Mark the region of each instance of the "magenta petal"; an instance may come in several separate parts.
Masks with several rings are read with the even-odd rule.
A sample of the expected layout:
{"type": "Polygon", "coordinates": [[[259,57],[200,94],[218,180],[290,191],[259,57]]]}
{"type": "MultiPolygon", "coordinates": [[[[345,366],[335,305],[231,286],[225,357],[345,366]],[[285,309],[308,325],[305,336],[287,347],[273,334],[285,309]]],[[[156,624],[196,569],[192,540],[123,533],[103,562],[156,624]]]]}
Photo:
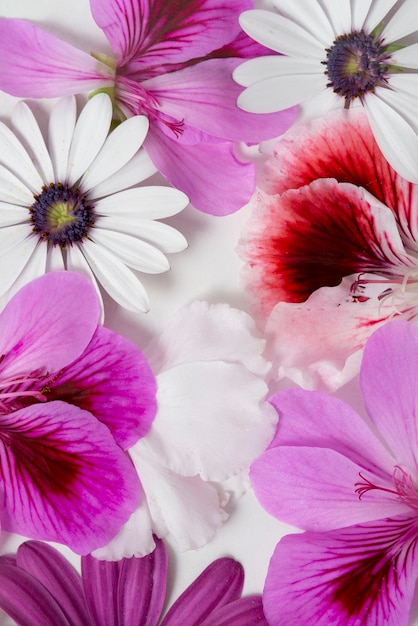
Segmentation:
{"type": "Polygon", "coordinates": [[[238,16],[244,10],[250,8],[251,4],[250,0],[229,0],[215,6],[212,0],[186,0],[180,3],[176,0],[90,0],[91,11],[96,22],[106,35],[120,63],[126,63],[143,56],[143,67],[145,72],[154,66],[185,63],[194,58],[202,57],[232,40],[239,32],[238,16]]]}
{"type": "Polygon", "coordinates": [[[206,619],[201,624],[201,626],[268,626],[263,610],[262,600],[261,596],[254,595],[238,599],[217,609],[206,619]]]}
{"type": "Polygon", "coordinates": [[[182,623],[188,626],[200,626],[203,620],[216,609],[239,598],[242,591],[244,579],[244,572],[242,566],[231,558],[224,557],[212,562],[192,584],[187,588],[170,609],[160,626],[177,626],[182,623]]]}
{"type": "Polygon", "coordinates": [[[227,215],[240,209],[248,202],[254,189],[255,183],[255,168],[253,163],[243,163],[236,157],[232,144],[228,142],[214,143],[202,143],[198,145],[186,145],[178,143],[175,138],[170,139],[153,125],[150,130],[144,143],[146,149],[155,165],[173,186],[186,193],[194,207],[203,212],[218,216],[227,215]]]}
{"type": "Polygon", "coordinates": [[[0,560],[0,608],[20,626],[73,626],[66,618],[59,605],[45,587],[28,573],[20,568],[0,560]]]}
{"type": "Polygon", "coordinates": [[[2,18],[0,22],[0,56],[1,60],[0,81],[0,89],[15,96],[43,98],[48,97],[57,97],[85,91],[90,91],[103,87],[112,86],[114,81],[111,70],[88,54],[23,20],[2,18]]]}
{"type": "Polygon", "coordinates": [[[91,622],[86,606],[84,594],[80,576],[65,557],[50,545],[36,541],[27,541],[18,548],[16,559],[17,566],[29,573],[46,588],[59,604],[69,623],[79,626],[90,626],[91,622]]]}
{"type": "Polygon", "coordinates": [[[0,315],[0,354],[4,355],[0,367],[2,377],[23,375],[40,369],[42,374],[56,372],[77,358],[84,350],[90,341],[97,326],[100,314],[100,306],[94,289],[89,281],[79,274],[63,271],[49,273],[24,286],[12,299],[0,315]]]}
{"type": "Polygon", "coordinates": [[[263,596],[265,613],[270,626],[298,626],[311,623],[317,626],[377,626],[408,626],[409,612],[418,573],[418,555],[416,549],[417,521],[406,517],[378,521],[372,524],[358,526],[326,533],[307,533],[287,536],[280,541],[271,560],[263,596]]]}
{"type": "Polygon", "coordinates": [[[124,449],[131,447],[148,432],[156,412],[156,381],[145,357],[139,349],[127,339],[103,327],[98,327],[90,343],[83,354],[71,365],[65,368],[48,385],[50,391],[47,398],[64,400],[90,412],[110,429],[117,443],[124,449]]]}
{"type": "Polygon", "coordinates": [[[418,468],[418,416],[417,409],[418,387],[418,327],[403,319],[391,322],[375,332],[370,338],[365,348],[361,370],[361,386],[366,408],[370,417],[386,441],[401,464],[413,468],[418,468]]]}
{"type": "Polygon", "coordinates": [[[232,72],[241,60],[232,58],[222,58],[208,60],[175,72],[165,73],[144,82],[142,86],[156,98],[165,114],[216,137],[231,141],[257,142],[281,135],[292,125],[296,117],[296,108],[273,114],[254,114],[245,112],[236,106],[236,101],[242,89],[232,80],[232,72]]]}
{"type": "Polygon", "coordinates": [[[119,575],[122,565],[122,561],[104,561],[98,560],[90,555],[81,557],[81,574],[87,603],[93,622],[97,626],[105,626],[108,624],[118,624],[118,611],[117,600],[119,575]]]}
{"type": "Polygon", "coordinates": [[[165,599],[168,559],[166,549],[162,540],[155,537],[156,546],[153,552],[143,558],[133,558],[123,560],[119,578],[118,591],[118,626],[157,626],[165,599]]]}
{"type": "Polygon", "coordinates": [[[59,401],[33,405],[2,417],[0,436],[1,444],[0,452],[3,504],[1,515],[1,525],[4,530],[35,538],[62,542],[79,554],[87,553],[109,542],[138,505],[140,489],[136,473],[129,459],[116,444],[109,430],[89,413],[71,405],[59,401]]]}

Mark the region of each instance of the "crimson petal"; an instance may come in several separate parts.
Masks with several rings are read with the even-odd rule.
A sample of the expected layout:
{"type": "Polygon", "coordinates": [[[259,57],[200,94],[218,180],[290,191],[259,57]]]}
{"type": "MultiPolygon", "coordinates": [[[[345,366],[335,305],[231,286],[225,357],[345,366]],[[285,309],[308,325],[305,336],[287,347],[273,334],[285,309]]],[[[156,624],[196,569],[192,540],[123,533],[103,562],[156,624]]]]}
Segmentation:
{"type": "Polygon", "coordinates": [[[34,538],[62,542],[80,554],[87,553],[106,544],[118,531],[138,505],[140,489],[136,473],[129,459],[116,444],[109,430],[88,412],[63,402],[57,401],[33,405],[1,417],[0,432],[0,454],[2,489],[1,527],[5,530],[34,538]]]}

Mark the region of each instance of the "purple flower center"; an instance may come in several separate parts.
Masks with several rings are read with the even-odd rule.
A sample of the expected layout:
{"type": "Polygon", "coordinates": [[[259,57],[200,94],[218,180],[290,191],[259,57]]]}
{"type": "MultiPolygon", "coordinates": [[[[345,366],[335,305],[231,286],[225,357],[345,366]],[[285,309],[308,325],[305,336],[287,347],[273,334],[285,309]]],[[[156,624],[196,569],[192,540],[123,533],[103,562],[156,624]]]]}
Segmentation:
{"type": "Polygon", "coordinates": [[[94,207],[89,202],[86,194],[81,192],[78,187],[70,187],[66,184],[51,182],[49,186],[44,186],[40,194],[34,196],[35,201],[29,209],[33,232],[38,234],[41,239],[49,242],[54,246],[58,245],[62,248],[79,242],[86,238],[95,221],[94,207]]]}
{"type": "Polygon", "coordinates": [[[327,86],[332,88],[334,92],[345,98],[345,108],[348,108],[354,99],[359,97],[362,102],[366,93],[373,93],[378,86],[387,86],[389,66],[387,62],[390,55],[380,39],[360,31],[338,36],[330,48],[326,49],[327,55],[326,60],[322,62],[327,68],[325,72],[329,79],[327,86]]]}

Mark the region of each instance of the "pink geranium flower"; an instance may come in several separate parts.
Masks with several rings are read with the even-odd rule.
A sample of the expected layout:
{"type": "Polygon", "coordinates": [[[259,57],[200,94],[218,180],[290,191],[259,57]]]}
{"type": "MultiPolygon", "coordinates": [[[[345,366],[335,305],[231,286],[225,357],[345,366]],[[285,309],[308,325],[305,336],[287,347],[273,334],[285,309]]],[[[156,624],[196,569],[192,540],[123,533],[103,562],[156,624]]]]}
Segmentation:
{"type": "Polygon", "coordinates": [[[251,41],[240,29],[237,18],[241,12],[252,7],[252,0],[231,0],[227,2],[207,0],[190,0],[180,3],[175,0],[90,0],[94,20],[104,32],[113,50],[112,58],[102,54],[89,55],[31,24],[19,19],[0,19],[0,88],[13,95],[24,97],[51,97],[105,88],[113,97],[116,109],[121,117],[142,114],[149,116],[150,128],[144,146],[156,166],[174,186],[186,192],[192,203],[200,210],[219,215],[236,211],[248,201],[255,185],[255,169],[253,163],[242,163],[235,154],[232,141],[255,142],[280,135],[294,121],[294,112],[259,116],[241,111],[236,107],[236,100],[242,89],[232,81],[232,72],[243,58],[252,58],[265,49],[251,41]]]}
{"type": "Polygon", "coordinates": [[[180,596],[161,620],[167,584],[168,555],[163,542],[157,539],[155,549],[148,557],[127,559],[117,563],[98,561],[89,555],[81,558],[81,577],[64,557],[51,546],[35,541],[29,541],[20,546],[16,555],[0,556],[0,607],[22,626],[32,626],[36,624],[60,626],[156,626],[160,624],[166,626],[221,626],[227,624],[231,626],[266,626],[260,595],[241,597],[244,580],[244,572],[240,563],[228,557],[220,558],[212,562],[180,596]]]}
{"type": "Polygon", "coordinates": [[[264,590],[264,607],[269,624],[289,626],[312,623],[319,626],[406,626],[418,573],[418,491],[418,326],[398,319],[375,331],[366,346],[361,367],[360,384],[369,419],[368,423],[341,400],[316,392],[292,389],[277,394],[271,399],[279,414],[279,426],[271,447],[252,465],[251,476],[257,496],[268,512],[280,519],[305,530],[303,534],[289,535],[280,541],[271,560],[264,590]]]}
{"type": "Polygon", "coordinates": [[[23,287],[0,314],[0,436],[1,492],[0,515],[1,529],[35,538],[62,542],[78,553],[84,554],[108,543],[139,503],[140,486],[134,467],[124,451],[148,432],[155,413],[155,381],[145,357],[133,344],[113,332],[98,325],[100,307],[94,288],[86,278],[70,272],[52,272],[23,287]]]}
{"type": "Polygon", "coordinates": [[[253,205],[253,213],[241,239],[239,251],[246,262],[244,280],[266,328],[275,362],[274,369],[279,378],[287,376],[306,388],[336,388],[352,377],[358,370],[362,349],[371,332],[387,320],[399,315],[411,320],[418,315],[418,232],[417,225],[418,203],[418,186],[407,182],[392,169],[379,150],[363,110],[354,110],[349,112],[336,112],[290,131],[276,146],[274,155],[267,161],[253,205]]]}

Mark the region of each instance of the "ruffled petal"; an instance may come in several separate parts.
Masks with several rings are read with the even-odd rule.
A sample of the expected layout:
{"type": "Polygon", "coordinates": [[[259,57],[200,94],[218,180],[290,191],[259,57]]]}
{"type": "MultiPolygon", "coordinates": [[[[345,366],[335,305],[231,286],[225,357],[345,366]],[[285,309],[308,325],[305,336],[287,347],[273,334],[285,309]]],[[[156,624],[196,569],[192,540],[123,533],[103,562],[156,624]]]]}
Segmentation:
{"type": "Polygon", "coordinates": [[[39,539],[57,541],[67,545],[76,552],[84,554],[108,542],[137,506],[139,497],[139,483],[131,463],[115,442],[109,430],[89,413],[61,401],[30,406],[2,417],[1,438],[1,470],[4,505],[1,515],[1,526],[4,530],[39,539]]]}
{"type": "Polygon", "coordinates": [[[417,529],[415,520],[407,517],[386,520],[327,533],[305,533],[301,535],[289,535],[280,541],[271,560],[263,596],[264,608],[269,624],[276,626],[283,624],[294,626],[313,622],[319,626],[356,626],[360,624],[384,624],[388,626],[406,626],[409,622],[409,613],[418,571],[418,558],[416,544],[417,529]]]}
{"type": "Polygon", "coordinates": [[[107,66],[91,56],[30,23],[23,20],[2,18],[0,22],[0,56],[2,60],[2,69],[0,73],[0,89],[15,96],[40,98],[55,97],[88,91],[114,85],[113,71],[107,66]]]}
{"type": "Polygon", "coordinates": [[[231,74],[241,59],[223,59],[210,59],[179,71],[166,73],[144,82],[142,86],[156,97],[162,110],[172,117],[216,137],[231,141],[257,142],[280,135],[292,125],[296,118],[296,110],[266,115],[255,115],[237,108],[236,101],[241,89],[231,78],[231,74]]]}
{"type": "Polygon", "coordinates": [[[89,626],[91,623],[84,597],[84,593],[79,574],[64,556],[57,550],[46,543],[35,541],[25,541],[18,549],[16,556],[16,565],[30,574],[46,588],[54,599],[58,602],[69,623],[81,626],[89,626]]]}
{"type": "Polygon", "coordinates": [[[103,327],[98,327],[85,351],[73,364],[66,367],[48,383],[48,400],[61,399],[88,411],[109,428],[118,444],[125,450],[148,432],[156,412],[156,382],[145,357],[137,347],[125,338],[103,327]]]}
{"type": "Polygon", "coordinates": [[[375,272],[385,275],[402,276],[402,266],[406,269],[413,265],[413,261],[405,252],[393,212],[362,188],[330,179],[319,179],[299,189],[291,189],[280,195],[269,196],[261,192],[254,198],[252,219],[242,237],[239,246],[240,255],[247,263],[243,273],[246,286],[266,318],[277,302],[283,301],[292,302],[303,302],[317,289],[328,286],[337,286],[343,277],[362,272],[375,272]]]}
{"type": "Polygon", "coordinates": [[[2,375],[9,376],[29,373],[40,368],[50,373],[56,372],[76,359],[84,350],[91,339],[96,329],[100,312],[95,292],[85,278],[69,272],[53,272],[41,277],[22,288],[13,298],[0,315],[0,326],[2,330],[0,338],[0,354],[4,355],[1,365],[2,375]]]}
{"type": "Polygon", "coordinates": [[[172,606],[163,620],[160,626],[176,626],[186,623],[190,626],[199,626],[211,612],[224,605],[239,598],[242,590],[244,579],[244,571],[240,563],[230,558],[223,557],[212,562],[200,575],[183,593],[172,606]]]}
{"type": "Polygon", "coordinates": [[[254,189],[255,183],[255,168],[253,163],[240,161],[234,152],[233,146],[230,142],[214,143],[202,143],[198,145],[185,145],[169,138],[155,126],[152,125],[144,144],[151,158],[159,170],[173,186],[183,191],[189,198],[195,208],[209,214],[221,216],[230,214],[238,210],[248,202],[254,189]]]}
{"type": "Polygon", "coordinates": [[[372,334],[365,348],[361,370],[361,386],[366,408],[370,417],[400,463],[411,468],[418,468],[418,418],[416,398],[418,397],[418,328],[402,319],[388,324],[372,334]]]}
{"type": "MultiPolygon", "coordinates": [[[[273,374],[276,379],[287,377],[304,388],[313,389],[335,390],[348,381],[358,372],[361,358],[361,351],[372,332],[393,317],[394,309],[391,302],[382,302],[377,298],[370,298],[362,302],[352,297],[351,289],[355,276],[343,280],[339,286],[331,288],[325,287],[314,292],[306,302],[301,304],[285,303],[278,303],[267,321],[266,332],[268,349],[266,357],[273,360],[273,374]]],[[[416,307],[406,307],[399,310],[407,319],[414,319],[418,313],[416,307]]]]}
{"type": "Polygon", "coordinates": [[[93,16],[98,26],[102,28],[112,47],[120,64],[134,63],[135,71],[151,72],[154,66],[160,71],[166,65],[186,63],[192,59],[204,56],[228,43],[239,33],[237,18],[240,12],[248,8],[251,3],[247,0],[231,0],[215,7],[210,0],[189,0],[181,5],[175,0],[124,0],[120,3],[116,0],[89,0],[93,16]]]}

